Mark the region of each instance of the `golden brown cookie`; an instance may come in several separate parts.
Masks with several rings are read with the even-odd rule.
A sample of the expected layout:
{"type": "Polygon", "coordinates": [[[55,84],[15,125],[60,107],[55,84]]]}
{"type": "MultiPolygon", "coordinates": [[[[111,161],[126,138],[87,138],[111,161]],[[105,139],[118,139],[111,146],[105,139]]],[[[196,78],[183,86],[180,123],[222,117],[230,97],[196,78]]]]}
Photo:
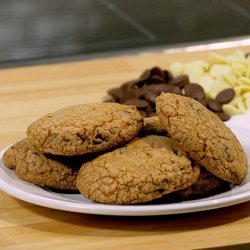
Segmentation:
{"type": "Polygon", "coordinates": [[[181,148],[188,153],[188,155],[216,176],[226,181],[239,184],[246,178],[248,169],[247,164],[247,157],[240,143],[236,137],[232,132],[217,116],[195,100],[187,97],[168,93],[164,93],[156,98],[156,108],[158,117],[168,132],[171,138],[174,139],[181,148]]]}
{"type": "Polygon", "coordinates": [[[14,154],[13,156],[14,152],[14,147],[15,149],[14,145],[10,147],[5,151],[4,155],[3,153],[3,157],[2,159],[5,166],[9,168],[14,170],[16,166],[16,160],[14,154]]]}
{"type": "Polygon", "coordinates": [[[11,147],[7,150],[3,156],[3,161],[6,167],[13,169],[16,175],[21,179],[38,185],[43,186],[60,189],[66,189],[77,190],[75,183],[78,172],[81,165],[84,161],[83,158],[76,157],[67,158],[63,159],[58,157],[45,155],[36,150],[29,142],[27,138],[21,141],[16,143],[11,147]]]}
{"type": "Polygon", "coordinates": [[[143,127],[142,131],[143,135],[147,135],[151,134],[158,135],[163,135],[167,136],[168,134],[166,130],[160,122],[158,117],[156,116],[151,116],[153,117],[148,117],[143,119],[143,127]]]}
{"type": "Polygon", "coordinates": [[[81,168],[77,180],[77,186],[80,192],[86,197],[96,202],[115,204],[132,204],[150,201],[166,194],[192,185],[196,180],[199,175],[200,169],[198,165],[193,166],[191,162],[175,145],[171,139],[163,136],[151,135],[141,138],[136,138],[125,146],[99,156],[92,161],[86,162],[81,168]]]}
{"type": "Polygon", "coordinates": [[[201,168],[200,174],[198,178],[194,184],[182,190],[177,191],[176,194],[177,195],[183,200],[192,199],[202,198],[219,193],[224,191],[229,190],[230,186],[229,183],[217,177],[211,173],[206,170],[205,168],[201,168]]]}
{"type": "Polygon", "coordinates": [[[77,155],[96,152],[103,150],[105,150],[129,141],[135,137],[140,131],[142,127],[142,118],[135,106],[131,106],[114,103],[101,103],[97,104],[85,104],[68,107],[46,115],[31,124],[27,130],[27,134],[30,141],[38,150],[44,153],[49,153],[59,155],[77,155]]]}

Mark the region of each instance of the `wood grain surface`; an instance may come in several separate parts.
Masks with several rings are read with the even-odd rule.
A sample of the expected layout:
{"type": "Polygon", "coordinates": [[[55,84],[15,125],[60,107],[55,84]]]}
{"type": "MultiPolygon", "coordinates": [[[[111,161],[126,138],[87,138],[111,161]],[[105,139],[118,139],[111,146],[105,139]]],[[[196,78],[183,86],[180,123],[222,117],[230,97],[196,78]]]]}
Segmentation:
{"type": "MultiPolygon", "coordinates": [[[[38,206],[18,200],[0,190],[0,249],[134,249],[198,249],[246,243],[250,243],[250,202],[221,209],[195,213],[167,216],[139,217],[123,217],[90,215],[59,211],[38,206]]],[[[34,120],[44,114],[72,104],[95,102],[100,102],[106,94],[107,89],[117,86],[126,81],[137,77],[144,69],[157,65],[167,69],[169,64],[175,61],[187,62],[196,59],[203,59],[207,57],[208,51],[171,54],[152,53],[65,63],[5,69],[0,70],[0,146],[1,150],[8,145],[25,137],[26,127],[34,120]]],[[[218,51],[222,54],[228,54],[237,48],[232,48],[218,51]]],[[[240,48],[246,51],[250,52],[250,46],[240,48]]]]}

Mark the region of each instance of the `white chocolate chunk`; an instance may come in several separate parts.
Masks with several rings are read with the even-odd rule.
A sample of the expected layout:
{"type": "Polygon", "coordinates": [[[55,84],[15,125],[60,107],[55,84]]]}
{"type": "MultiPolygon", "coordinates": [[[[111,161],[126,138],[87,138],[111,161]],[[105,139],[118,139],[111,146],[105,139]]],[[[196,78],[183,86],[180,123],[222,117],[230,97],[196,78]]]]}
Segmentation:
{"type": "Polygon", "coordinates": [[[246,92],[248,93],[244,93],[242,96],[244,100],[245,99],[250,98],[250,92],[246,92]]]}
{"type": "Polygon", "coordinates": [[[238,63],[242,64],[240,63],[242,63],[246,65],[248,65],[248,63],[246,59],[242,60],[244,59],[240,59],[234,56],[230,55],[226,57],[226,60],[228,65],[238,63]]]}
{"type": "Polygon", "coordinates": [[[214,53],[210,53],[208,56],[208,60],[210,64],[223,64],[227,62],[225,57],[222,56],[218,54],[214,53]]]}
{"type": "Polygon", "coordinates": [[[249,98],[244,99],[244,102],[247,109],[250,109],[250,95],[249,98]]]}
{"type": "Polygon", "coordinates": [[[225,56],[214,53],[210,53],[207,60],[198,60],[192,61],[188,63],[183,63],[178,62],[174,63],[170,66],[170,70],[174,76],[178,76],[182,74],[188,75],[190,82],[197,83],[203,87],[205,94],[207,98],[215,98],[219,92],[227,88],[233,88],[236,94],[234,98],[230,103],[223,105],[223,109],[227,114],[232,115],[240,114],[244,113],[248,109],[250,109],[250,55],[246,59],[244,51],[238,50],[233,53],[229,55],[225,56]]]}
{"type": "Polygon", "coordinates": [[[237,57],[237,58],[245,60],[243,59],[245,59],[245,55],[243,51],[241,50],[236,50],[235,52],[234,50],[233,56],[237,57]]]}
{"type": "Polygon", "coordinates": [[[247,109],[250,109],[250,92],[246,92],[248,93],[244,93],[242,96],[244,102],[247,109]]]}
{"type": "Polygon", "coordinates": [[[228,104],[236,107],[238,102],[240,101],[242,97],[240,96],[235,96],[228,104]]]}
{"type": "Polygon", "coordinates": [[[185,67],[185,72],[190,72],[189,76],[190,82],[195,83],[199,83],[201,79],[204,75],[205,74],[203,68],[199,66],[200,67],[198,67],[194,65],[187,65],[188,69],[186,68],[185,67]]]}
{"type": "Polygon", "coordinates": [[[216,77],[220,77],[222,75],[229,74],[231,71],[231,67],[227,65],[213,64],[215,65],[212,65],[209,72],[211,76],[216,77]]]}
{"type": "Polygon", "coordinates": [[[250,86],[243,85],[239,85],[241,86],[238,86],[234,88],[236,96],[240,96],[245,93],[248,92],[250,92],[250,86]]]}
{"type": "Polygon", "coordinates": [[[174,63],[171,65],[170,65],[169,69],[173,76],[174,77],[176,77],[182,75],[184,73],[183,70],[183,66],[180,62],[176,62],[174,63]]]}
{"type": "Polygon", "coordinates": [[[226,83],[232,87],[234,87],[238,84],[236,84],[236,80],[237,80],[234,75],[230,74],[223,74],[225,75],[221,75],[221,79],[226,83]]]}
{"type": "Polygon", "coordinates": [[[240,72],[241,75],[244,75],[246,71],[247,67],[246,65],[238,63],[234,63],[233,65],[232,63],[231,69],[232,67],[232,72],[236,71],[234,72],[240,72]]]}
{"type": "Polygon", "coordinates": [[[216,94],[216,95],[223,90],[228,89],[226,88],[230,88],[230,84],[229,86],[225,81],[219,79],[215,79],[217,80],[214,80],[214,82],[210,90],[212,92],[216,94]]]}
{"type": "Polygon", "coordinates": [[[245,84],[249,86],[250,86],[250,78],[249,78],[242,76],[240,78],[239,76],[239,81],[243,84],[245,84]]]}
{"type": "Polygon", "coordinates": [[[231,105],[227,104],[226,104],[222,106],[223,111],[227,114],[231,116],[234,115],[242,114],[242,111],[235,107],[231,105]]]}
{"type": "Polygon", "coordinates": [[[237,108],[243,112],[241,113],[245,113],[247,110],[245,105],[242,99],[237,103],[236,107],[239,107],[237,108]]]}
{"type": "Polygon", "coordinates": [[[245,75],[245,77],[249,79],[250,77],[250,65],[249,65],[246,70],[245,75]]]}
{"type": "Polygon", "coordinates": [[[210,67],[210,65],[207,61],[203,60],[197,60],[195,61],[187,64],[195,65],[195,66],[203,68],[204,71],[207,71],[210,67]]]}
{"type": "Polygon", "coordinates": [[[209,90],[211,90],[214,83],[214,79],[208,74],[206,74],[200,79],[199,83],[203,88],[205,92],[206,93],[211,91],[209,90]]]}
{"type": "Polygon", "coordinates": [[[207,97],[205,98],[211,99],[215,99],[217,95],[217,93],[209,91],[210,92],[207,92],[205,96],[207,97]]]}
{"type": "Polygon", "coordinates": [[[236,96],[229,104],[229,105],[234,106],[234,107],[239,109],[241,112],[241,113],[245,113],[246,111],[246,107],[243,101],[243,100],[242,96],[236,96]]]}

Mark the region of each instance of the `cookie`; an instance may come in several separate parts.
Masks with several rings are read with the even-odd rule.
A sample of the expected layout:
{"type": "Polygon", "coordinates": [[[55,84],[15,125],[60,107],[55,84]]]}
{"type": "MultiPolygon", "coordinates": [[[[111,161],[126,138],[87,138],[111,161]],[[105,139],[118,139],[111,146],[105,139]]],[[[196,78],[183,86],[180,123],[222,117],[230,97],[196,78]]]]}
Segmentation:
{"type": "Polygon", "coordinates": [[[230,186],[229,183],[217,177],[211,173],[206,170],[205,168],[201,168],[200,174],[198,178],[194,184],[182,190],[177,191],[176,194],[178,196],[183,200],[191,199],[195,199],[207,197],[224,191],[229,190],[230,186]]]}
{"type": "Polygon", "coordinates": [[[16,175],[21,179],[41,186],[59,189],[64,189],[77,190],[75,183],[76,183],[76,178],[79,171],[80,167],[84,161],[83,157],[60,158],[58,157],[45,155],[41,153],[37,150],[29,143],[28,139],[25,139],[19,142],[18,142],[8,149],[3,156],[3,161],[6,167],[13,169],[16,175]]]}
{"type": "Polygon", "coordinates": [[[59,155],[77,155],[96,152],[106,150],[129,141],[135,137],[140,131],[142,127],[142,118],[135,106],[131,106],[114,103],[101,103],[97,104],[85,104],[67,107],[52,113],[48,114],[34,122],[27,128],[27,134],[30,141],[38,150],[44,153],[49,153],[59,155]]]}
{"type": "Polygon", "coordinates": [[[226,181],[238,184],[242,183],[246,177],[248,169],[247,164],[247,157],[239,141],[230,129],[213,113],[197,101],[187,97],[168,93],[164,93],[156,98],[156,108],[158,117],[170,135],[182,149],[188,153],[188,155],[214,175],[226,181]]]}
{"type": "Polygon", "coordinates": [[[15,170],[16,164],[16,162],[14,154],[14,150],[15,146],[14,145],[10,147],[5,151],[5,153],[3,155],[2,159],[5,166],[13,170],[15,170]]]}
{"type": "Polygon", "coordinates": [[[143,127],[142,131],[143,135],[147,135],[151,134],[156,135],[163,135],[167,136],[168,134],[166,130],[160,122],[158,117],[156,116],[151,116],[153,117],[148,117],[143,119],[143,127]]]}
{"type": "Polygon", "coordinates": [[[180,149],[176,148],[175,144],[170,138],[156,135],[150,135],[142,138],[136,138],[123,147],[118,148],[110,152],[100,155],[92,161],[85,163],[80,169],[76,184],[80,192],[86,197],[96,202],[114,204],[132,204],[150,201],[157,198],[161,197],[166,194],[190,186],[195,182],[199,175],[200,167],[196,165],[192,165],[192,163],[180,149]]]}

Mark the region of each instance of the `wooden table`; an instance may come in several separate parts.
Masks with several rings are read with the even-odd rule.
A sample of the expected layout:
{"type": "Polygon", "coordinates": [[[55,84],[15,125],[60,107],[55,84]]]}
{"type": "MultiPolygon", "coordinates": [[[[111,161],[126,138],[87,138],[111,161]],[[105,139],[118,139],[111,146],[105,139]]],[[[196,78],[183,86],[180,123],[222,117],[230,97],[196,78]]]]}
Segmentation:
{"type": "MultiPolygon", "coordinates": [[[[27,203],[14,198],[0,190],[0,249],[148,249],[196,249],[250,243],[250,202],[216,210],[180,215],[148,217],[118,217],[81,214],[60,211],[42,207],[27,203]]],[[[6,69],[0,70],[0,145],[1,149],[12,143],[25,137],[26,127],[34,120],[46,113],[68,105],[92,102],[100,102],[105,95],[106,90],[136,77],[145,69],[157,65],[167,68],[170,63],[176,61],[187,61],[206,58],[207,50],[202,52],[163,54],[158,53],[135,55],[66,63],[6,69]]],[[[236,48],[220,50],[221,54],[227,54],[236,48]]],[[[249,52],[250,46],[241,48],[249,52]]]]}

